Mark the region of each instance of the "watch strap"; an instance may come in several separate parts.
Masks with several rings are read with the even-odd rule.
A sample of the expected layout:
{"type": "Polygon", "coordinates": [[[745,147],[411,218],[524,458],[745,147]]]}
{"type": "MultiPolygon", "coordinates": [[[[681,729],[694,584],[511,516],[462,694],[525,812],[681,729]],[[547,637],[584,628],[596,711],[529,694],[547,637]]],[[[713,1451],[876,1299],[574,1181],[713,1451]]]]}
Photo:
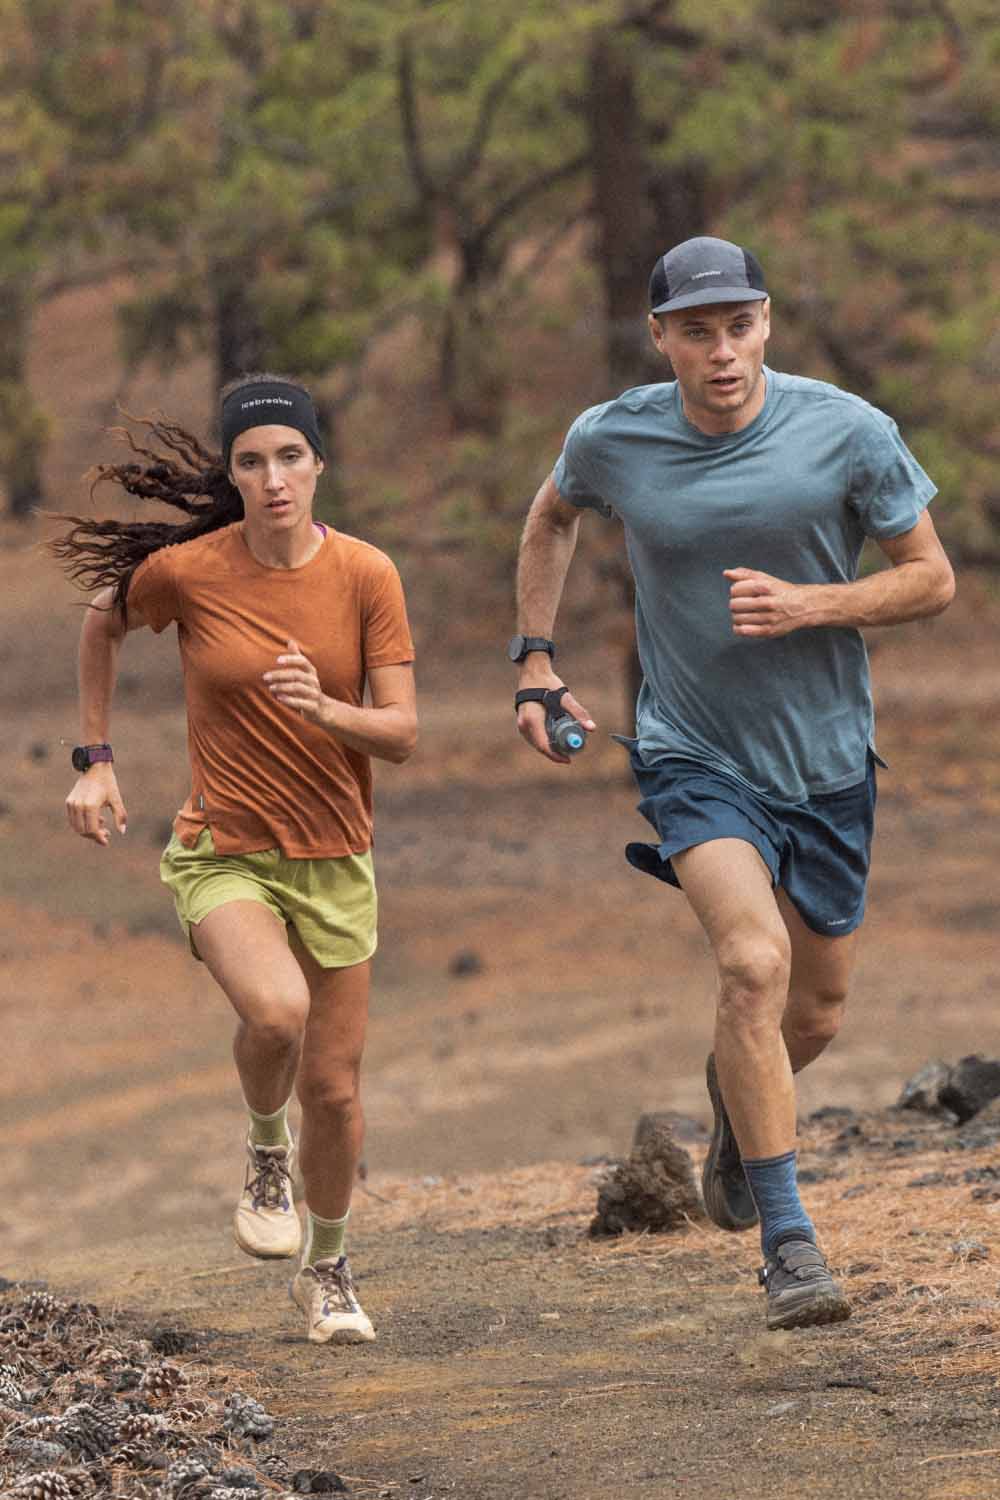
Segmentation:
{"type": "Polygon", "coordinates": [[[101,743],[74,747],[72,758],[75,766],[78,762],[86,762],[86,768],[98,763],[112,763],[114,758],[111,745],[105,741],[101,743]]]}

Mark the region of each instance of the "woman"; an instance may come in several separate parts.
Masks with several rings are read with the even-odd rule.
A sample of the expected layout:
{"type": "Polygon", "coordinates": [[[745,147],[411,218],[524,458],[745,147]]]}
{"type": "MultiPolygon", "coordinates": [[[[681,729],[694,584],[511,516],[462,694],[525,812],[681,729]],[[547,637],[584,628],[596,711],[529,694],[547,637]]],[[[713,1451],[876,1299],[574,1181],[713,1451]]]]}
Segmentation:
{"type": "Polygon", "coordinates": [[[181,428],[159,420],[145,424],[164,452],[131,444],[135,462],[98,468],[95,481],[115,480],[133,495],[165,501],[190,517],[180,525],[82,521],[52,546],[72,577],[97,592],[84,618],[80,648],[81,745],[72,752],[78,778],[66,802],[72,828],[104,848],[111,842],[105,814],[124,835],[127,817],[113,767],[109,718],[118,653],[127,632],[176,624],[184,673],[192,786],[160,865],[193,951],[204,962],[237,1013],[234,1056],[249,1113],[246,1173],[233,1224],[240,1248],[263,1259],[294,1256],[303,1237],[290,1186],[295,1143],[286,1116],[293,1087],[302,1106],[298,1159],[305,1188],[306,1224],[301,1267],[289,1286],[314,1342],[371,1340],[376,1335],[355,1294],[343,1241],[363,1132],[359,1087],[377,909],[371,859],[372,795],[370,756],[401,763],[413,750],[417,731],[411,641],[399,575],[384,553],[315,522],[312,505],[324,454],[315,409],[306,388],[284,377],[253,374],[222,391],[222,456],[212,454],[181,428]]]}

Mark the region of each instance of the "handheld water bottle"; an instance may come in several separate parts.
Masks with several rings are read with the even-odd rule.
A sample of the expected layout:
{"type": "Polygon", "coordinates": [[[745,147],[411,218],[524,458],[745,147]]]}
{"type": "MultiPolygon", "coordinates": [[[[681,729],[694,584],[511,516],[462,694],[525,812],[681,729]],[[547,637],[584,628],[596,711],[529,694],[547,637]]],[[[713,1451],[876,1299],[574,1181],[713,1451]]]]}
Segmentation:
{"type": "Polygon", "coordinates": [[[569,755],[577,754],[586,747],[586,732],[581,723],[572,715],[561,709],[554,712],[546,712],[546,730],[550,747],[553,751],[569,755]]]}

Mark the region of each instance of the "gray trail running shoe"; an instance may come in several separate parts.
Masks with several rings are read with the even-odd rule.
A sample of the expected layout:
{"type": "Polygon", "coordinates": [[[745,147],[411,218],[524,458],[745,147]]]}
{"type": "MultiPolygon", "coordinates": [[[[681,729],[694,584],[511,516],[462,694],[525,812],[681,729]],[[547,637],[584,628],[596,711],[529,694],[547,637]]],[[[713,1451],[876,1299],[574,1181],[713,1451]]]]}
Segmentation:
{"type": "Polygon", "coordinates": [[[815,1244],[801,1237],[781,1240],[757,1275],[767,1294],[767,1328],[773,1331],[822,1325],[842,1321],[850,1317],[850,1305],[829,1270],[825,1257],[815,1244]]]}
{"type": "Polygon", "coordinates": [[[706,1082],[714,1114],[714,1128],[702,1172],[702,1192],[707,1215],[719,1228],[739,1233],[752,1228],[758,1223],[758,1214],[743,1168],[737,1143],[732,1130],[718,1084],[714,1054],[709,1054],[706,1065],[706,1082]]]}
{"type": "Polygon", "coordinates": [[[376,1338],[375,1330],[357,1299],[347,1257],[342,1255],[335,1260],[324,1259],[302,1267],[289,1286],[290,1297],[307,1314],[307,1335],[310,1342],[352,1343],[370,1341],[376,1338]]]}
{"type": "Polygon", "coordinates": [[[291,1175],[294,1147],[257,1146],[247,1140],[247,1163],[243,1189],[234,1214],[234,1236],[239,1247],[247,1254],[264,1259],[291,1257],[298,1252],[301,1242],[301,1226],[293,1201],[291,1175]]]}

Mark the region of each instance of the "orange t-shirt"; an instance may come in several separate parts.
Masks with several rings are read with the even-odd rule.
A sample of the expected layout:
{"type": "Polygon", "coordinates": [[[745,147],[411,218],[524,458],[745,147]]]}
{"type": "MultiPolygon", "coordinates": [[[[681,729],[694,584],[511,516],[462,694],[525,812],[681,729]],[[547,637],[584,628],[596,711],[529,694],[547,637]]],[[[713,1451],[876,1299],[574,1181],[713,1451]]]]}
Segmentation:
{"type": "Polygon", "coordinates": [[[176,620],[185,687],[192,791],[173,824],[181,842],[191,848],[207,825],[219,854],[247,853],[278,847],[291,858],[327,858],[368,851],[372,841],[372,782],[370,760],[272,698],[261,678],[293,638],[316,668],[324,694],[360,707],[369,668],[412,662],[414,652],[399,575],[389,558],[371,545],[330,529],[315,555],[300,569],[269,568],[254,559],[237,524],[190,541],[165,547],[145,559],[132,578],[127,598],[157,633],[176,620]]]}

